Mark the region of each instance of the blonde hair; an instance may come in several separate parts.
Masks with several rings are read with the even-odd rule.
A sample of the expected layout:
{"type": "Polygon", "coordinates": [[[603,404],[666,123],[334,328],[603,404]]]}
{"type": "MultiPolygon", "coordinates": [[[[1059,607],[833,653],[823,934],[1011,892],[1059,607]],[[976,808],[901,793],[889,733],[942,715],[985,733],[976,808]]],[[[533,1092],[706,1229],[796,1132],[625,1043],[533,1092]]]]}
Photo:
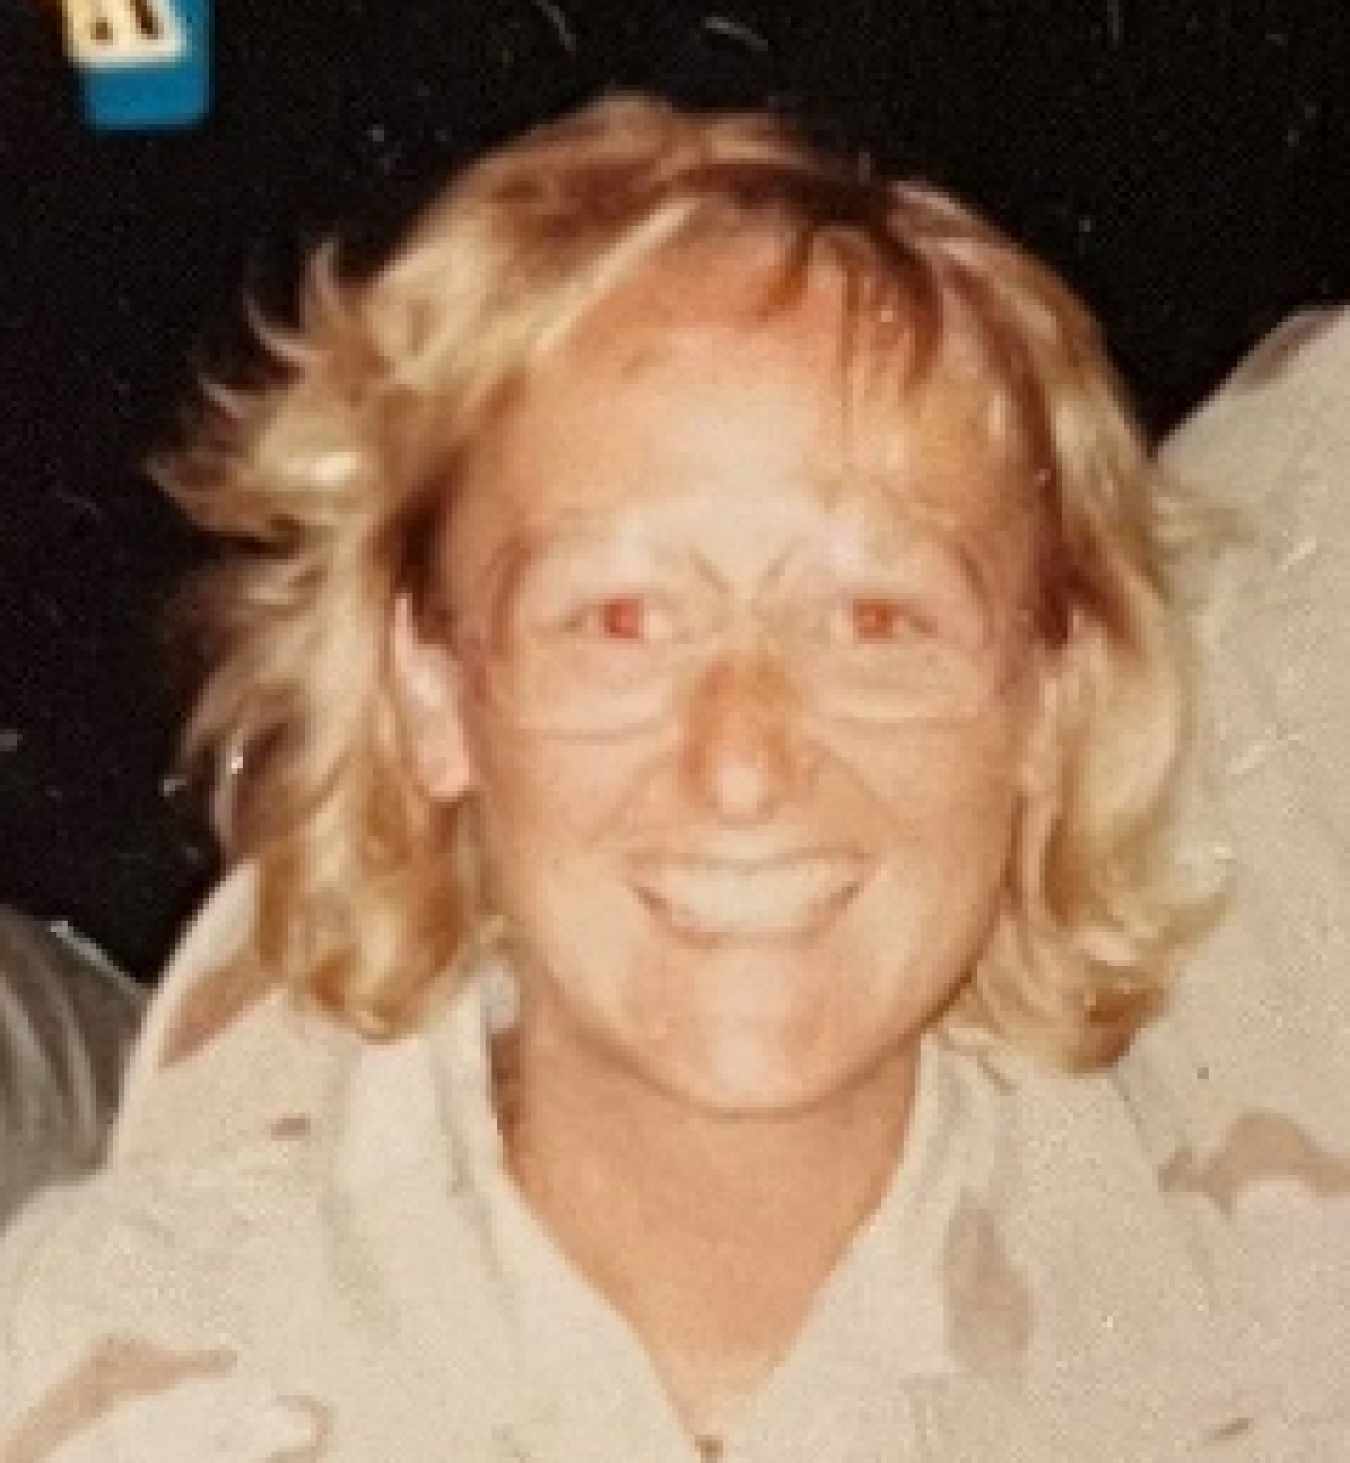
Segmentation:
{"type": "Polygon", "coordinates": [[[1114,1057],[1153,1011],[1198,918],[1166,854],[1170,807],[1186,730],[1184,640],[1168,599],[1168,507],[1086,311],[1049,271],[950,199],[920,185],[882,180],[811,147],[772,115],[690,116],[643,97],[611,97],[491,154],[463,172],[384,267],[365,280],[341,281],[330,249],[311,265],[296,330],[264,333],[280,371],[250,391],[213,390],[214,411],[161,477],[195,522],[233,541],[239,552],[209,573],[196,603],[212,666],[188,730],[187,761],[213,788],[215,821],[227,858],[257,865],[259,908],[250,961],[368,1033],[387,1036],[417,1026],[489,914],[477,865],[472,805],[437,809],[415,789],[392,697],[388,628],[400,595],[428,614],[439,570],[434,543],[467,458],[539,360],[616,281],[664,248],[758,228],[782,239],[785,281],[826,253],[843,274],[856,316],[903,312],[907,380],[959,338],[1033,463],[1039,537],[1035,627],[1045,645],[1072,653],[1063,786],[1022,810],[1002,909],[982,958],[945,1018],[972,1041],[999,1040],[1067,1068],[1097,1065],[1114,1057]]]}

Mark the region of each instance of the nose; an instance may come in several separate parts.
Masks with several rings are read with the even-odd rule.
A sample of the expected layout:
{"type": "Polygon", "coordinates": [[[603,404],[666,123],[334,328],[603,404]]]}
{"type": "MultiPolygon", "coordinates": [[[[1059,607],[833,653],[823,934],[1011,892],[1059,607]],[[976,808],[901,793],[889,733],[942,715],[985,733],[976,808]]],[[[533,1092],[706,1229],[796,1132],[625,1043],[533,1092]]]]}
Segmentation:
{"type": "Polygon", "coordinates": [[[771,817],[799,790],[808,770],[808,751],[797,730],[796,694],[783,669],[767,655],[725,656],[709,667],[693,689],[686,707],[682,767],[690,793],[707,811],[726,824],[751,824],[771,817]]]}

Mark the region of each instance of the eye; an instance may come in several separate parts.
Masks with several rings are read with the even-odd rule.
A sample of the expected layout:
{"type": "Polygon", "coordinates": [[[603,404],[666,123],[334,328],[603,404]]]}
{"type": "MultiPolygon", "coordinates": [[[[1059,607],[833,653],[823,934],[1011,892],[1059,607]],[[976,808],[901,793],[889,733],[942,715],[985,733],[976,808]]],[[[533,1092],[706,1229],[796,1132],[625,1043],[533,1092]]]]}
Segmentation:
{"type": "Polygon", "coordinates": [[[849,596],[837,608],[835,614],[835,633],[838,638],[853,644],[888,643],[923,632],[926,627],[910,602],[891,595],[866,594],[849,596]]]}
{"type": "Polygon", "coordinates": [[[568,618],[566,627],[572,634],[612,642],[635,643],[656,643],[669,639],[674,631],[671,616],[660,600],[643,593],[613,594],[584,605],[568,618]]]}
{"type": "Polygon", "coordinates": [[[635,595],[610,597],[593,608],[594,629],[607,638],[625,640],[640,640],[650,631],[649,606],[643,598],[635,595]]]}
{"type": "Polygon", "coordinates": [[[903,606],[893,599],[873,596],[855,598],[849,608],[851,633],[853,638],[864,641],[885,640],[890,639],[907,627],[907,617],[903,606]]]}

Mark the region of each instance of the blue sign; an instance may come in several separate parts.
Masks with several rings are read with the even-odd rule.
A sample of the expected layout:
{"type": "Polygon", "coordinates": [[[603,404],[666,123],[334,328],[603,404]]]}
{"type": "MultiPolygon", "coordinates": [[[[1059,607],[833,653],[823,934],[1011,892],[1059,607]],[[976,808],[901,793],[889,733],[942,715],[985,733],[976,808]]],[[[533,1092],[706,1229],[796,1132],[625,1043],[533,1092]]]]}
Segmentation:
{"type": "Polygon", "coordinates": [[[80,77],[83,110],[89,122],[98,129],[135,129],[189,127],[203,120],[210,107],[210,0],[64,0],[67,26],[67,49],[80,77]]]}

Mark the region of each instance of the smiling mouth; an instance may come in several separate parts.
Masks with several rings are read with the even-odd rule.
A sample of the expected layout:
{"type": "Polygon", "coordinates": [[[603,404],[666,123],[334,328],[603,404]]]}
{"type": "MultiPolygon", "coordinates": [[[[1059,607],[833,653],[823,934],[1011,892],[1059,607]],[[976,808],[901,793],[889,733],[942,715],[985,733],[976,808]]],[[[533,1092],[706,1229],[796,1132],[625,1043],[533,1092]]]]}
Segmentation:
{"type": "Polygon", "coordinates": [[[807,857],[772,863],[745,864],[720,861],[672,861],[643,872],[633,884],[643,901],[681,934],[700,939],[790,940],[813,934],[856,890],[861,879],[854,863],[837,858],[807,857]]]}

